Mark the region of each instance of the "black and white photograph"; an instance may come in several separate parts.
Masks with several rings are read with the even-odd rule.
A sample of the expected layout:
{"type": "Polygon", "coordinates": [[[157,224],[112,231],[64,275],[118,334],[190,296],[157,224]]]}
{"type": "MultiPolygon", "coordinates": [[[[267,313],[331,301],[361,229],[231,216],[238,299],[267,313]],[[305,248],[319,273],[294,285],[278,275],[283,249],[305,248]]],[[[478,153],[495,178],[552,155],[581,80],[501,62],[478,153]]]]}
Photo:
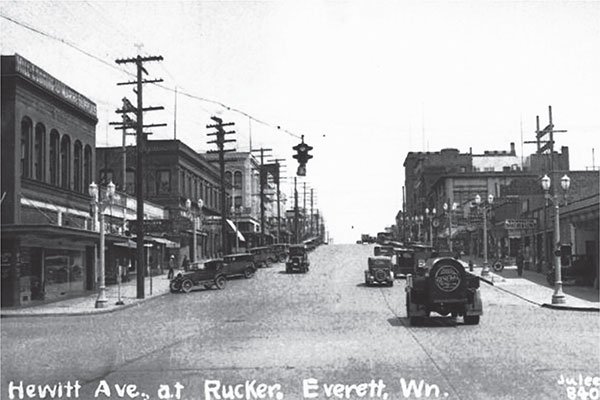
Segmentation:
{"type": "Polygon", "coordinates": [[[0,399],[159,400],[391,400],[408,399],[499,400],[600,400],[600,391],[600,145],[600,0],[0,0],[1,110],[1,216],[0,399]]]}

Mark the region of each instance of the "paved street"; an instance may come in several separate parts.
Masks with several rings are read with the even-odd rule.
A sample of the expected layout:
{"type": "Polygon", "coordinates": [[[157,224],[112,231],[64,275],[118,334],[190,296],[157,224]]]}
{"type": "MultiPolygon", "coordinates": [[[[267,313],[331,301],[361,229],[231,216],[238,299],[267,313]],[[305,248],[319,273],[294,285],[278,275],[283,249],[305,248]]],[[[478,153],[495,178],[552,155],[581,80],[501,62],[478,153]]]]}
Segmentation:
{"type": "MultiPolygon", "coordinates": [[[[568,312],[542,308],[492,286],[482,284],[484,314],[479,325],[466,327],[460,320],[438,317],[422,327],[409,327],[405,317],[404,280],[396,280],[393,288],[364,287],[363,276],[367,258],[374,251],[371,245],[332,245],[320,247],[310,254],[311,268],[308,274],[285,274],[283,264],[259,270],[253,279],[232,279],[224,291],[199,289],[189,294],[170,294],[118,312],[97,315],[8,318],[2,320],[2,398],[9,398],[8,384],[53,384],[79,381],[82,387],[78,398],[91,399],[103,379],[110,384],[111,397],[98,393],[98,398],[130,398],[118,394],[114,385],[133,384],[150,399],[158,399],[160,384],[169,384],[172,398],[176,398],[175,383],[183,385],[179,393],[181,399],[255,398],[304,399],[317,392],[319,398],[427,398],[426,394],[409,393],[408,384],[429,383],[430,398],[471,399],[568,399],[566,387],[557,383],[560,378],[599,377],[600,320],[595,312],[568,312]],[[253,380],[269,385],[264,398],[242,386],[229,398],[216,385],[234,385],[253,380]],[[330,384],[357,385],[363,383],[370,385],[349,387],[347,397],[337,397],[330,384]]],[[[575,385],[597,396],[600,385],[583,383],[575,385]]]]}

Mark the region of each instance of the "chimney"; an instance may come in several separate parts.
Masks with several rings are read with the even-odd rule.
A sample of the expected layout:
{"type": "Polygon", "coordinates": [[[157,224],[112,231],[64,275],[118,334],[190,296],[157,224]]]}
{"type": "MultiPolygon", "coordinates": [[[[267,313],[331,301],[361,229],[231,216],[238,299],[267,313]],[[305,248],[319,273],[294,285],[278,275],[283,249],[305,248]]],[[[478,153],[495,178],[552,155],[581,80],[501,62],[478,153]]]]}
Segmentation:
{"type": "Polygon", "coordinates": [[[515,144],[516,143],[512,142],[510,144],[510,153],[511,155],[515,155],[515,144]]]}

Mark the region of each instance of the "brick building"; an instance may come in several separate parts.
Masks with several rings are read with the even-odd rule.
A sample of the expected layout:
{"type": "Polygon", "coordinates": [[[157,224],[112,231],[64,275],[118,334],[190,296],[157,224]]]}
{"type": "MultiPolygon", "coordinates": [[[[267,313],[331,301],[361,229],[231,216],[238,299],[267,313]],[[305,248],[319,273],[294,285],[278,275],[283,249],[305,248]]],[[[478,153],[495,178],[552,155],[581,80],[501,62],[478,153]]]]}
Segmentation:
{"type": "MultiPolygon", "coordinates": [[[[223,253],[220,224],[221,210],[220,174],[218,168],[209,162],[203,154],[198,153],[179,140],[149,140],[146,144],[146,155],[144,169],[144,199],[164,207],[167,221],[148,226],[147,233],[157,237],[165,238],[180,245],[178,257],[180,263],[186,255],[189,259],[209,258],[223,253]],[[197,239],[197,249],[193,249],[193,232],[192,221],[194,221],[197,239]],[[186,209],[186,202],[189,198],[191,205],[191,210],[186,209]],[[203,201],[202,210],[199,207],[198,199],[203,201]]],[[[122,147],[107,147],[97,148],[97,163],[98,177],[100,184],[112,180],[119,188],[124,188],[127,194],[135,195],[136,146],[127,146],[124,154],[122,147]],[[123,168],[123,157],[125,153],[125,175],[123,168]]],[[[229,245],[234,237],[235,227],[230,220],[228,227],[229,245]]],[[[226,187],[226,204],[231,204],[231,189],[226,187]]]]}
{"type": "Polygon", "coordinates": [[[18,306],[36,300],[48,300],[93,289],[95,285],[95,246],[98,235],[90,230],[90,199],[87,189],[93,178],[95,155],[96,104],[19,55],[1,57],[2,208],[2,306],[18,306]]]}

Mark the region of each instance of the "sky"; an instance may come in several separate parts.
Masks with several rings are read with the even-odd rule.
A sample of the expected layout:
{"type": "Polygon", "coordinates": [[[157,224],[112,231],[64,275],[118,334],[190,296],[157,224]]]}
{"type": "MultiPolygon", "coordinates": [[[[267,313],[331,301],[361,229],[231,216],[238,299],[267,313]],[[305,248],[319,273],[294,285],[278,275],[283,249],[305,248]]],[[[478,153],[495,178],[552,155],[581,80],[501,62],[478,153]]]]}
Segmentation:
{"type": "Polygon", "coordinates": [[[102,1],[5,1],[0,1],[0,50],[3,55],[18,53],[95,102],[98,108],[97,146],[120,146],[122,138],[107,122],[119,120],[115,112],[124,96],[135,100],[131,87],[115,84],[133,79],[133,65],[117,65],[114,60],[142,55],[161,55],[165,60],[146,64],[150,79],[162,78],[164,83],[144,87],[144,105],[165,107],[164,111],[148,113],[144,122],[167,122],[167,127],[154,129],[152,139],[177,138],[199,152],[210,150],[206,127],[212,114],[235,123],[237,150],[269,148],[273,157],[285,159],[287,182],[284,192],[290,195],[297,165],[292,149],[304,134],[304,141],[314,147],[305,178],[298,177],[299,187],[314,188],[315,202],[325,218],[330,237],[337,243],[353,243],[363,233],[374,234],[393,224],[396,213],[402,208],[403,163],[409,151],[437,151],[448,147],[480,154],[487,150],[509,150],[513,141],[518,154],[531,154],[536,146],[521,142],[535,139],[535,118],[539,114],[542,127],[548,123],[548,105],[552,106],[555,128],[568,131],[556,134],[557,146],[569,146],[572,169],[581,170],[599,165],[600,157],[592,158],[600,139],[600,1],[102,1]]]}

